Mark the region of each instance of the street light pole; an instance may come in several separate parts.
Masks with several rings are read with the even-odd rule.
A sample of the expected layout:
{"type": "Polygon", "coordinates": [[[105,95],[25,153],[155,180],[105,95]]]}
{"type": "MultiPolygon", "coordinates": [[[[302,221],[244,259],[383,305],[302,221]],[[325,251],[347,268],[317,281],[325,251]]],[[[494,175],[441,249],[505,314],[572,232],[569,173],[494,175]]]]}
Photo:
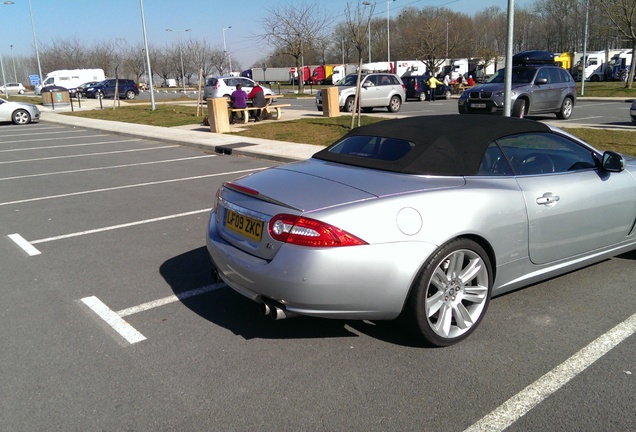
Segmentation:
{"type": "MultiPolygon", "coordinates": [[[[4,87],[3,96],[7,97],[7,99],[9,98],[8,94],[7,85],[4,67],[3,60],[1,53],[0,54],[0,67],[2,74],[3,85],[4,87]]],[[[11,1],[5,1],[4,0],[3,5],[12,5],[15,4],[11,1]]]]}
{"type": "Polygon", "coordinates": [[[13,46],[12,44],[10,45],[12,58],[14,73],[14,80],[17,84],[17,81],[18,83],[17,76],[15,61],[15,55],[14,57],[13,52],[12,50],[13,46]]]}
{"type": "Polygon", "coordinates": [[[387,7],[387,60],[389,64],[391,62],[390,55],[390,3],[395,1],[397,0],[388,0],[386,1],[387,7]]]}
{"type": "Polygon", "coordinates": [[[144,42],[144,48],[146,60],[147,78],[148,76],[151,102],[151,110],[155,112],[156,108],[154,94],[154,90],[153,83],[148,46],[146,30],[144,9],[143,4],[143,0],[140,0],[140,9],[141,13],[143,34],[144,42]]]}
{"type": "Polygon", "coordinates": [[[6,83],[7,84],[6,80],[4,67],[3,62],[2,56],[0,53],[0,66],[2,74],[3,84],[4,88],[3,91],[3,95],[8,99],[9,99],[9,95],[6,83]]]}
{"type": "Polygon", "coordinates": [[[226,43],[225,31],[232,28],[232,26],[229,26],[222,29],[223,38],[224,56],[227,56],[229,61],[229,71],[231,75],[232,70],[231,59],[231,55],[228,55],[226,43]]]}
{"type": "MultiPolygon", "coordinates": [[[[37,40],[34,22],[32,9],[31,0],[29,0],[29,8],[31,21],[32,25],[32,29],[34,42],[38,67],[39,79],[39,84],[42,84],[42,72],[40,59],[37,40]]],[[[12,2],[5,2],[5,4],[7,3],[11,3],[12,5],[12,2]]]]}
{"type": "MultiPolygon", "coordinates": [[[[370,27],[371,21],[369,18],[368,25],[368,62],[371,63],[371,29],[370,27]]],[[[372,5],[367,1],[362,2],[362,4],[366,7],[372,5]]]]}
{"type": "MultiPolygon", "coordinates": [[[[185,74],[183,58],[182,51],[182,44],[181,37],[179,34],[179,47],[180,59],[182,71],[182,83],[183,91],[184,95],[186,93],[185,82],[185,74]]],[[[166,29],[167,32],[180,32],[178,33],[186,32],[190,32],[191,30],[192,29],[178,30],[166,29]]]]}

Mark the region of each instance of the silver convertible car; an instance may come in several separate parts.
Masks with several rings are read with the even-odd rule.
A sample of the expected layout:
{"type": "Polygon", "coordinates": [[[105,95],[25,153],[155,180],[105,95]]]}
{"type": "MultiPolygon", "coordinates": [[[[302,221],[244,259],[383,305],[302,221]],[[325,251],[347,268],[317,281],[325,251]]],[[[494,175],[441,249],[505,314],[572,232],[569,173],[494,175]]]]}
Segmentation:
{"type": "Polygon", "coordinates": [[[498,116],[451,115],[394,119],[354,129],[336,143],[316,153],[310,160],[270,168],[224,184],[218,191],[209,222],[207,247],[215,268],[214,274],[237,292],[260,303],[262,311],[277,319],[295,315],[343,319],[391,320],[400,317],[415,334],[440,347],[461,341],[474,331],[486,313],[491,297],[577,269],[636,248],[636,163],[613,152],[602,152],[558,129],[539,122],[498,116]]]}

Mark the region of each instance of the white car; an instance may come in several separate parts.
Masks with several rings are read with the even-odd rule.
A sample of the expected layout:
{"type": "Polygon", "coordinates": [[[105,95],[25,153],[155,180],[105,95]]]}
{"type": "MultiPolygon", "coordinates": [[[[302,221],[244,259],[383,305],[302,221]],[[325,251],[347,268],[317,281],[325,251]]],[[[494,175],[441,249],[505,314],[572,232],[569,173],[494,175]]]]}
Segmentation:
{"type": "Polygon", "coordinates": [[[24,94],[26,90],[24,86],[20,83],[7,83],[4,85],[0,86],[0,94],[15,93],[20,94],[24,94]]]}
{"type": "MultiPolygon", "coordinates": [[[[370,112],[375,108],[387,108],[389,112],[397,112],[406,98],[406,89],[400,77],[391,73],[371,73],[361,75],[360,105],[363,112],[370,112]]],[[[337,83],[339,99],[339,106],[342,111],[350,112],[354,111],[354,100],[358,75],[356,74],[349,74],[339,81],[337,83]]],[[[318,111],[323,111],[322,100],[322,92],[317,92],[315,101],[318,111]]]]}
{"type": "Polygon", "coordinates": [[[12,122],[17,125],[23,125],[28,124],[34,121],[38,121],[40,117],[40,112],[37,106],[29,103],[9,101],[0,98],[0,122],[12,122]]]}
{"type": "MultiPolygon", "coordinates": [[[[246,77],[227,76],[222,77],[208,78],[205,85],[203,99],[225,97],[229,97],[236,89],[237,84],[242,84],[242,90],[249,94],[256,82],[246,77]]],[[[261,85],[264,95],[270,95],[274,96],[276,94],[270,89],[261,85]]]]}

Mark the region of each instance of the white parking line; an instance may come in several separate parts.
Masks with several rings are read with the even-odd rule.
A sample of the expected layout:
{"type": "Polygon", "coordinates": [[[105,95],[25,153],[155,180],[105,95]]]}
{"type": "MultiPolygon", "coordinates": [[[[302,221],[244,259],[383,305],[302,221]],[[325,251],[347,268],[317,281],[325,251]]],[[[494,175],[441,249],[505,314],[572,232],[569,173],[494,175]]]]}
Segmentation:
{"type": "Polygon", "coordinates": [[[139,332],[109,308],[95,296],[83,298],[80,300],[100,317],[131,344],[146,340],[145,336],[139,332]]]}
{"type": "Polygon", "coordinates": [[[0,178],[0,181],[22,179],[27,178],[47,176],[62,174],[66,174],[83,172],[103,170],[131,167],[135,167],[147,165],[166,163],[184,161],[189,161],[195,159],[214,157],[218,157],[215,155],[203,155],[199,156],[162,160],[118,165],[71,170],[41,173],[18,176],[0,178]]]}
{"type": "Polygon", "coordinates": [[[226,286],[224,283],[219,283],[207,286],[169,296],[156,300],[118,311],[116,315],[123,317],[148,310],[192,297],[210,292],[226,286]]]}
{"type": "Polygon", "coordinates": [[[4,206],[46,200],[58,198],[63,198],[81,195],[118,190],[140,187],[158,185],[162,184],[201,179],[226,175],[231,175],[260,170],[263,168],[257,168],[255,169],[240,170],[229,172],[219,173],[197,176],[173,179],[152,182],[140,183],[136,184],[105,188],[62,194],[12,201],[6,202],[0,202],[0,206],[4,206]]]}
{"type": "Polygon", "coordinates": [[[168,148],[172,148],[179,147],[179,145],[168,145],[164,146],[154,147],[150,148],[134,149],[106,152],[100,152],[84,154],[62,156],[58,156],[41,158],[26,159],[20,160],[8,161],[4,161],[0,162],[0,164],[7,164],[27,162],[34,162],[39,161],[60,159],[81,157],[85,157],[107,155],[121,153],[126,153],[144,151],[148,151],[168,148]]]}
{"type": "Polygon", "coordinates": [[[59,240],[91,234],[92,234],[139,225],[182,217],[202,213],[209,212],[211,208],[204,209],[187,212],[149,219],[111,226],[62,235],[31,241],[30,244],[36,244],[59,240]]]}
{"type": "Polygon", "coordinates": [[[148,310],[216,290],[225,286],[223,283],[217,283],[166,297],[122,310],[118,312],[114,312],[95,296],[85,297],[80,300],[85,304],[131,344],[146,340],[144,336],[123,319],[123,317],[148,310]]]}
{"type": "MultiPolygon", "coordinates": [[[[29,135],[30,137],[38,135],[45,135],[49,136],[54,134],[79,133],[83,133],[87,130],[73,129],[69,129],[67,130],[54,131],[38,132],[30,132],[29,135]]],[[[24,134],[10,134],[2,136],[5,138],[14,137],[24,137],[24,134]]],[[[14,141],[3,141],[3,143],[12,142],[24,142],[21,140],[14,141]]],[[[91,135],[90,137],[95,136],[105,136],[108,134],[99,134],[95,135],[91,135]]],[[[53,139],[68,139],[69,137],[59,137],[61,138],[50,138],[53,139]]],[[[71,137],[69,138],[77,138],[75,137],[71,137]]],[[[25,141],[30,141],[29,139],[25,141]]]]}
{"type": "Polygon", "coordinates": [[[620,343],[636,332],[636,313],[582,349],[574,355],[514,396],[490,413],[464,431],[465,432],[484,432],[503,431],[536,406],[620,343]]]}
{"type": "MultiPolygon", "coordinates": [[[[124,140],[107,141],[99,142],[84,143],[74,144],[69,144],[48,146],[34,147],[23,147],[12,149],[8,149],[0,150],[0,153],[13,152],[24,151],[43,150],[72,147],[88,146],[99,145],[104,145],[114,143],[137,142],[141,141],[141,139],[128,139],[124,140]]],[[[33,140],[38,142],[45,141],[41,139],[33,140]]],[[[85,138],[83,137],[72,137],[75,138],[85,138]]],[[[22,143],[25,141],[20,141],[18,142],[22,143]]]]}
{"type": "Polygon", "coordinates": [[[34,256],[42,253],[37,249],[30,243],[19,234],[15,233],[17,234],[12,234],[8,236],[12,240],[30,256],[34,256]]]}

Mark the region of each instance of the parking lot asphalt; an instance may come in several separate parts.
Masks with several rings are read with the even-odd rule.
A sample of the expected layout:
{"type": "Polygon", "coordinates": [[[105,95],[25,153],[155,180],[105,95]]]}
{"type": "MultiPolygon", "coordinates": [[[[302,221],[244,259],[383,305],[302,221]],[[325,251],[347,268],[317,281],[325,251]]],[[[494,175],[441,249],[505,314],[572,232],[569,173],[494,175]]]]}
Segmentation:
{"type": "MultiPolygon", "coordinates": [[[[86,118],[61,114],[72,110],[79,111],[91,110],[100,108],[98,100],[90,99],[82,99],[82,107],[66,105],[57,105],[53,108],[45,106],[40,106],[41,113],[41,121],[110,132],[112,133],[178,144],[202,149],[210,152],[257,157],[284,162],[288,162],[308,159],[321,148],[313,145],[246,137],[211,132],[209,126],[199,125],[192,125],[170,128],[86,118]]],[[[294,120],[309,114],[315,115],[315,111],[287,110],[283,112],[284,120],[294,120]]],[[[106,100],[102,102],[105,109],[112,106],[113,100],[106,100]]],[[[233,131],[239,130],[242,126],[233,126],[233,131]]]]}

